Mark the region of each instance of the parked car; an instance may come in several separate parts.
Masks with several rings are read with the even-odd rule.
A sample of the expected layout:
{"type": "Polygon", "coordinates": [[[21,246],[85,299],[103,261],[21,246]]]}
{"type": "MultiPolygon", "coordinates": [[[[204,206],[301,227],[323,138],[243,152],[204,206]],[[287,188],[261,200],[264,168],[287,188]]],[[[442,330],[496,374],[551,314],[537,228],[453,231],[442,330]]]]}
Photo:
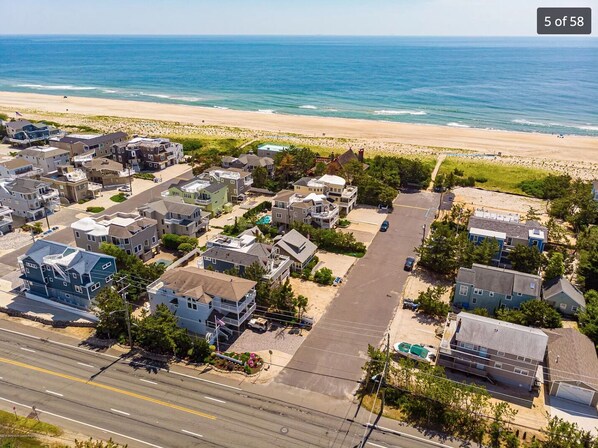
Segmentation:
{"type": "Polygon", "coordinates": [[[126,185],[123,186],[119,188],[118,187],[118,191],[123,192],[130,192],[131,190],[130,186],[126,185]]]}
{"type": "Polygon", "coordinates": [[[417,309],[419,306],[419,304],[415,303],[412,299],[408,298],[405,298],[403,301],[403,309],[410,309],[413,311],[417,310],[417,309]]]}
{"type": "Polygon", "coordinates": [[[386,232],[388,230],[389,226],[389,221],[385,220],[381,225],[380,230],[382,232],[386,232]]]}
{"type": "Polygon", "coordinates": [[[264,318],[252,318],[248,323],[248,327],[254,330],[261,332],[266,332],[268,329],[268,320],[264,318]]]}
{"type": "Polygon", "coordinates": [[[314,323],[314,319],[310,317],[305,317],[304,315],[299,321],[297,325],[301,328],[308,330],[312,330],[314,323]]]}
{"type": "Polygon", "coordinates": [[[435,361],[437,356],[437,351],[431,346],[425,346],[422,344],[412,344],[405,342],[397,342],[393,347],[395,352],[402,356],[418,361],[418,362],[431,363],[435,361]]]}
{"type": "Polygon", "coordinates": [[[336,277],[334,280],[332,285],[334,286],[338,286],[343,281],[341,277],[336,277]]]}
{"type": "Polygon", "coordinates": [[[412,257],[408,257],[405,262],[404,266],[404,270],[409,272],[412,271],[415,264],[416,259],[412,257]]]}

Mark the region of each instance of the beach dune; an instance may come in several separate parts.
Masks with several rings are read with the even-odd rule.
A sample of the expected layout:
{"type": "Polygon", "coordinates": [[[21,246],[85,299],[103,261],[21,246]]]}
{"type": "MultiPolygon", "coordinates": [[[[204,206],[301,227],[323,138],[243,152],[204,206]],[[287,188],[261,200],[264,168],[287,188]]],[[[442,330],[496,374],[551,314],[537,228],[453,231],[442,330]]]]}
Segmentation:
{"type": "Polygon", "coordinates": [[[98,115],[155,120],[160,120],[209,126],[223,126],[270,132],[274,134],[296,134],[308,137],[321,137],[375,140],[384,143],[394,143],[430,147],[463,149],[495,154],[499,152],[506,156],[577,162],[598,163],[598,137],[576,136],[567,135],[564,139],[551,134],[528,133],[429,125],[409,124],[383,121],[274,114],[244,111],[227,110],[185,105],[67,96],[6,92],[0,92],[0,111],[36,110],[53,113],[64,113],[86,115],[98,115]]]}

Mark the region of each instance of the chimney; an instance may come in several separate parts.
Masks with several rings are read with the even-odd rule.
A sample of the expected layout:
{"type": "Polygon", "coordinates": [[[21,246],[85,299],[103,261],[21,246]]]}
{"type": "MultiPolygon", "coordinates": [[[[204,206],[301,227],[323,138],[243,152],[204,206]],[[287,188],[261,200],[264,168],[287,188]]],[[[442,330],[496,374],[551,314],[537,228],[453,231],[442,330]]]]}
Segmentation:
{"type": "Polygon", "coordinates": [[[364,148],[360,148],[358,152],[358,158],[359,162],[364,163],[364,148]]]}

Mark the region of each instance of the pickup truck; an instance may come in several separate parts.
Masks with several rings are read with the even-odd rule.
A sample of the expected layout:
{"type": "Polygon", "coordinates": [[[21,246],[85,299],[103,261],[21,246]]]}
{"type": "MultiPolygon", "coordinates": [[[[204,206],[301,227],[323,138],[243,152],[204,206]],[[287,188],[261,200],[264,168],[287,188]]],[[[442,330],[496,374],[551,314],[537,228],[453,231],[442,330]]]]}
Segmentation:
{"type": "Polygon", "coordinates": [[[254,330],[261,332],[266,332],[268,329],[269,323],[267,319],[263,318],[252,318],[248,323],[248,327],[254,330]]]}

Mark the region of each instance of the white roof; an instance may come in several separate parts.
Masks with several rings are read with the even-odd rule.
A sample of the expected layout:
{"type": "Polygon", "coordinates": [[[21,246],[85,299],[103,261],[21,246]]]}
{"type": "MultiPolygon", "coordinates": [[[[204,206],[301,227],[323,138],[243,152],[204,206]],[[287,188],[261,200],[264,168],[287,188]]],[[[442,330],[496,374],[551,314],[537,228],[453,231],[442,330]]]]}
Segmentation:
{"type": "Polygon", "coordinates": [[[321,176],[319,179],[320,182],[324,182],[324,183],[342,186],[346,184],[346,180],[339,176],[326,174],[326,175],[321,176]]]}
{"type": "Polygon", "coordinates": [[[185,185],[181,187],[181,190],[185,192],[191,193],[195,193],[202,190],[210,185],[210,182],[208,181],[196,179],[188,184],[185,185]]]}
{"type": "Polygon", "coordinates": [[[278,145],[274,144],[263,144],[258,146],[258,149],[268,150],[269,151],[275,152],[279,152],[290,149],[289,148],[289,146],[278,145]]]}
{"type": "Polygon", "coordinates": [[[67,136],[71,138],[79,139],[84,140],[92,139],[97,138],[102,136],[102,134],[68,134],[67,136]]]}
{"type": "Polygon", "coordinates": [[[470,234],[476,235],[495,238],[500,239],[506,239],[506,234],[505,232],[501,232],[483,229],[477,228],[473,228],[473,227],[469,230],[470,234]]]}
{"type": "Polygon", "coordinates": [[[327,196],[323,195],[319,195],[314,193],[309,193],[304,199],[303,197],[303,201],[307,201],[312,200],[316,202],[319,201],[325,200],[327,196]]]}
{"type": "Polygon", "coordinates": [[[545,240],[545,236],[544,231],[543,231],[539,229],[530,229],[528,232],[529,237],[532,238],[545,240]]]}
{"type": "Polygon", "coordinates": [[[74,230],[78,230],[94,236],[104,236],[108,235],[108,227],[103,225],[99,224],[90,217],[85,217],[71,224],[71,228],[74,230]]]}

